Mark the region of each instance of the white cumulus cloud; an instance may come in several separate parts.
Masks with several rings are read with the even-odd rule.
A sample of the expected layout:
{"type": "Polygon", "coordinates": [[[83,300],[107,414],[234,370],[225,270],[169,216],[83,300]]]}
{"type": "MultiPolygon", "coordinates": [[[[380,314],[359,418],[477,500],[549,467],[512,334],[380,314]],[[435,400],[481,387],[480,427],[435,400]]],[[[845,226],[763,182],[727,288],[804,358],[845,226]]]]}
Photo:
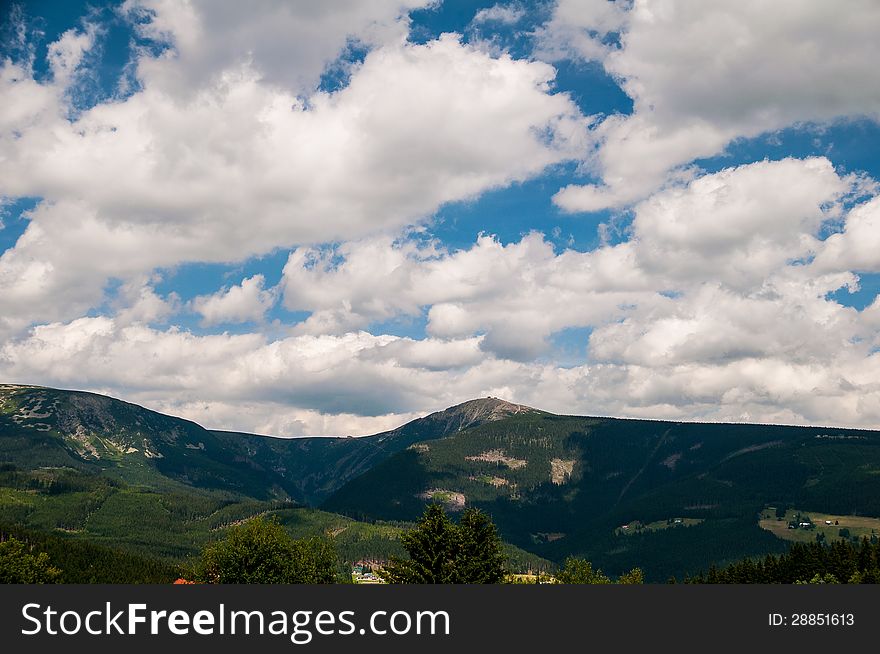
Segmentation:
{"type": "Polygon", "coordinates": [[[191,303],[193,310],[202,316],[202,325],[211,326],[219,324],[238,323],[261,320],[274,303],[275,297],[273,291],[264,289],[265,280],[264,276],[259,274],[242,280],[240,284],[227,287],[211,295],[199,296],[193,299],[191,303]]]}
{"type": "MultiPolygon", "coordinates": [[[[861,311],[834,301],[841,289],[855,291],[866,273],[880,272],[880,202],[874,181],[836,168],[827,157],[757,161],[704,175],[691,162],[721,152],[730,141],[809,122],[878,115],[877,31],[880,15],[876,3],[856,0],[846,12],[828,3],[560,0],[540,33],[536,57],[598,59],[634,100],[634,114],[586,118],[568,94],[556,92],[551,64],[486,52],[451,33],[424,43],[407,42],[408,10],[428,4],[420,0],[316,3],[129,0],[120,10],[142,34],[169,47],[136,51],[133,92],[89,107],[72,97],[97,45],[101,27],[71,29],[49,46],[45,80],[29,60],[0,62],[0,199],[42,198],[24,217],[28,228],[0,258],[0,379],[102,391],[217,427],[283,435],[370,433],[469,398],[494,395],[556,412],[680,419],[738,420],[880,426],[880,299],[861,311]],[[585,251],[559,248],[537,230],[507,243],[488,232],[456,249],[420,231],[443,205],[536,177],[551,167],[583,158],[600,184],[570,186],[555,198],[569,212],[627,205],[621,241],[585,251]],[[164,270],[188,262],[236,263],[281,248],[289,253],[278,286],[266,288],[276,270],[234,279],[214,293],[185,300],[160,288],[164,270]],[[201,316],[203,328],[257,322],[255,333],[192,333],[173,323],[187,309],[201,316]],[[293,326],[267,319],[277,302],[309,316],[293,326]],[[555,348],[581,333],[577,360],[560,365],[555,348]],[[414,337],[369,332],[394,321],[412,324],[414,337]],[[316,84],[328,67],[339,67],[340,87],[324,92],[316,84]],[[367,51],[361,62],[339,58],[351,45],[367,51]]],[[[520,21],[520,3],[499,4],[477,13],[474,24],[520,21]]]]}
{"type": "MultiPolygon", "coordinates": [[[[68,121],[63,89],[34,81],[28,70],[8,62],[0,66],[0,148],[0,193],[9,197],[41,197],[23,237],[0,257],[0,310],[8,333],[34,322],[70,319],[99,304],[108,278],[126,279],[186,261],[237,261],[278,248],[396,230],[427,218],[443,204],[532,177],[553,164],[575,157],[584,146],[586,122],[568,95],[552,92],[554,68],[542,63],[486,54],[461,43],[454,34],[420,45],[396,42],[373,49],[353,73],[348,85],[332,93],[314,92],[305,100],[277,86],[265,84],[250,64],[223,68],[222,74],[204,79],[184,97],[176,97],[144,75],[144,88],[124,100],[103,102],[68,121]]],[[[174,57],[141,55],[141,62],[165,66],[185,65],[174,57]]]]}
{"type": "Polygon", "coordinates": [[[572,56],[600,60],[635,103],[632,115],[609,115],[595,131],[601,145],[589,158],[590,169],[602,179],[601,185],[566,186],[555,199],[567,211],[589,211],[628,204],[644,197],[666,181],[672,170],[678,175],[693,175],[684,168],[695,159],[717,155],[732,139],[755,136],[805,122],[826,122],[845,117],[877,117],[880,105],[880,70],[872,63],[880,57],[880,45],[875,37],[880,25],[880,5],[870,0],[855,0],[843,11],[834,3],[782,0],[770,3],[751,0],[741,2],[672,0],[623,2],[599,0],[560,0],[551,19],[542,29],[543,53],[559,57],[572,56]]]}

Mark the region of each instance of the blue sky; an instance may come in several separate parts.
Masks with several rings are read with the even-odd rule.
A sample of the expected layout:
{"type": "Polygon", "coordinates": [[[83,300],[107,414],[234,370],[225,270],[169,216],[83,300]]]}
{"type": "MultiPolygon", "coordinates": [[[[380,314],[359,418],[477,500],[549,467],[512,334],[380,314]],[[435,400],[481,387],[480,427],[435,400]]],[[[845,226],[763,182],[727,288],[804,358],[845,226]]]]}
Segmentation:
{"type": "Polygon", "coordinates": [[[877,195],[880,98],[871,25],[880,25],[880,10],[866,2],[859,26],[825,8],[783,2],[759,16],[750,7],[672,2],[654,16],[641,6],[597,0],[514,2],[383,0],[368,3],[328,2],[313,11],[269,0],[252,4],[129,2],[18,2],[3,11],[0,104],[0,253],[0,371],[5,381],[85,388],[120,396],[215,426],[291,435],[367,433],[475,396],[494,395],[560,412],[665,418],[880,426],[880,389],[877,385],[880,272],[877,195]]]}

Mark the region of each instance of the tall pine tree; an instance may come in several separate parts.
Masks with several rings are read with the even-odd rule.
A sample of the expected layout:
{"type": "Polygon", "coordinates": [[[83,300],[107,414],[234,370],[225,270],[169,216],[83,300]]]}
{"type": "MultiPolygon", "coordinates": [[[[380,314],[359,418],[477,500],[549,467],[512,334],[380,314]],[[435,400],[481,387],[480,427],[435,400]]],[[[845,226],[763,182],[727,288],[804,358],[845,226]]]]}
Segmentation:
{"type": "Polygon", "coordinates": [[[380,574],[390,584],[423,584],[454,583],[469,584],[497,583],[503,580],[505,559],[500,538],[494,525],[486,515],[475,509],[466,509],[458,525],[452,522],[439,504],[433,504],[428,506],[416,527],[403,535],[400,540],[410,558],[392,557],[380,574]]]}
{"type": "Polygon", "coordinates": [[[486,584],[500,583],[503,579],[505,558],[496,527],[485,514],[475,509],[466,509],[462,516],[457,529],[458,540],[454,566],[455,583],[486,584]]]}

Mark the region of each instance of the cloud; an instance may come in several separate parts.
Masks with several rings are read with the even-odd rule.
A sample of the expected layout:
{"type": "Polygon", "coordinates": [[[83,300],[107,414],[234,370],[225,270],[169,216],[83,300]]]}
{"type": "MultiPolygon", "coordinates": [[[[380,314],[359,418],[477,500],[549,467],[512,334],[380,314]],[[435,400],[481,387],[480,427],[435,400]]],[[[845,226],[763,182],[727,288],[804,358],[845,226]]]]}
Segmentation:
{"type": "Polygon", "coordinates": [[[789,274],[766,282],[761,293],[738,294],[717,284],[705,283],[675,301],[641,307],[633,311],[623,321],[602,326],[592,333],[589,352],[596,360],[659,368],[669,365],[700,364],[710,365],[746,359],[776,359],[794,364],[829,361],[852,346],[851,341],[863,332],[857,311],[826,301],[824,295],[842,286],[840,277],[810,279],[804,275],[789,274]]]}
{"type": "Polygon", "coordinates": [[[267,311],[271,308],[275,301],[275,294],[270,290],[264,290],[265,277],[259,274],[242,280],[241,284],[225,288],[211,295],[198,296],[192,300],[191,305],[193,310],[202,316],[202,326],[211,326],[219,324],[238,323],[257,321],[261,320],[267,311]]]}
{"type": "Polygon", "coordinates": [[[480,9],[475,15],[473,19],[473,23],[487,23],[491,22],[500,23],[506,25],[512,25],[516,23],[524,17],[526,13],[525,9],[522,5],[516,4],[503,5],[499,3],[487,8],[480,9]]]}
{"type": "MultiPolygon", "coordinates": [[[[553,68],[543,63],[491,56],[461,43],[454,34],[420,45],[394,43],[374,49],[353,73],[347,86],[333,93],[315,92],[305,101],[263,81],[249,64],[225,69],[183,97],[173,96],[145,74],[143,89],[123,100],[101,103],[68,121],[63,91],[50,83],[36,83],[25,69],[6,62],[1,68],[0,130],[2,194],[11,197],[42,197],[23,237],[0,258],[0,311],[9,332],[35,322],[70,319],[97,305],[109,277],[124,279],[185,261],[237,261],[278,248],[396,230],[425,219],[444,203],[471,198],[482,192],[535,176],[548,166],[575,157],[584,146],[586,123],[569,96],[552,92],[553,68]]],[[[178,65],[174,57],[141,54],[141,64],[178,65]]]]}
{"type": "Polygon", "coordinates": [[[840,177],[824,158],[755,163],[704,176],[683,187],[664,191],[635,206],[631,242],[638,266],[665,292],[633,307],[623,319],[597,326],[590,338],[591,375],[585,382],[606,406],[616,406],[629,415],[800,423],[877,425],[880,385],[869,375],[878,366],[876,318],[873,311],[861,312],[828,299],[828,294],[843,287],[857,287],[858,248],[844,237],[862,226],[874,200],[843,213],[840,203],[859,185],[856,179],[840,177]],[[843,220],[844,233],[820,240],[823,226],[843,220]],[[852,265],[829,266],[827,260],[852,261],[852,265]]]}
{"type": "Polygon", "coordinates": [[[558,412],[682,419],[743,420],[873,426],[880,420],[880,357],[850,337],[862,330],[860,313],[821,300],[819,287],[794,293],[805,286],[794,283],[783,300],[739,297],[730,291],[708,286],[677,304],[668,298],[665,315],[650,315],[647,306],[622,324],[599,329],[591,340],[595,360],[569,369],[538,361],[518,362],[493,357],[480,350],[478,338],[417,340],[360,332],[334,336],[291,336],[271,342],[256,334],[197,336],[171,328],[163,331],[98,316],[36,327],[27,338],[6,342],[0,349],[0,374],[4,379],[83,388],[110,393],[215,427],[288,435],[370,433],[472,397],[495,395],[558,412]]]}
{"type": "Polygon", "coordinates": [[[638,263],[647,273],[660,276],[672,285],[699,283],[714,279],[741,290],[756,288],[773,273],[784,268],[790,262],[806,259],[822,248],[817,236],[821,224],[839,217],[839,201],[852,190],[856,179],[841,178],[826,158],[790,159],[765,161],[728,169],[698,178],[686,186],[674,188],[658,193],[636,206],[632,228],[638,251],[638,263]]]}
{"type": "MultiPolygon", "coordinates": [[[[474,396],[494,395],[560,412],[683,419],[746,420],[874,426],[880,421],[877,303],[860,312],[827,299],[830,292],[859,283],[849,265],[866,267],[875,210],[876,198],[847,209],[863,180],[840,176],[825,158],[760,162],[728,169],[658,193],[635,206],[628,241],[587,252],[557,251],[537,232],[508,245],[486,235],[464,250],[451,250],[419,237],[370,237],[329,247],[295,249],[288,258],[279,289],[288,308],[312,312],[290,335],[274,340],[259,334],[198,336],[176,329],[145,326],[170,314],[177,300],[157,296],[148,277],[121,287],[116,317],[81,318],[37,326],[21,337],[7,340],[0,351],[0,377],[11,380],[88,388],[115,394],[215,426],[281,434],[369,432],[474,396]],[[578,326],[591,328],[587,361],[565,368],[543,359],[550,335],[578,326]],[[374,323],[409,317],[426,318],[427,337],[419,340],[359,331],[374,323]],[[829,224],[841,231],[822,241],[819,236],[829,224]]],[[[196,302],[210,321],[261,314],[266,282],[257,275],[196,302]]],[[[100,269],[102,244],[84,237],[73,246],[96,248],[90,257],[100,269]]],[[[27,276],[15,288],[27,288],[27,276]]]]}
{"type": "Polygon", "coordinates": [[[423,245],[410,240],[398,241],[386,238],[344,243],[331,250],[301,249],[291,254],[283,272],[284,302],[289,309],[309,311],[312,315],[295,329],[302,333],[340,333],[401,316],[427,316],[427,334],[446,339],[485,335],[479,347],[501,357],[522,360],[532,359],[547,350],[547,337],[565,327],[590,325],[620,314],[619,305],[630,303],[649,288],[649,280],[633,267],[633,252],[627,245],[586,253],[569,250],[559,256],[541,234],[533,233],[510,245],[503,245],[493,236],[481,236],[471,248],[451,252],[434,244],[423,245]]]}
{"type": "Polygon", "coordinates": [[[68,30],[61,35],[58,40],[48,46],[47,58],[55,86],[63,88],[68,87],[75,77],[81,70],[81,66],[84,56],[94,47],[97,25],[88,23],[83,31],[76,29],[68,30]]]}
{"type": "MultiPolygon", "coordinates": [[[[310,317],[296,329],[303,333],[339,333],[402,316],[426,316],[428,334],[448,339],[484,334],[480,347],[501,357],[527,361],[547,351],[547,337],[566,328],[598,326],[627,316],[628,307],[644,304],[666,306],[669,291],[680,294],[707,284],[720,284],[738,293],[752,293],[795,262],[805,262],[834,242],[822,243],[817,236],[823,224],[840,219],[841,201],[851,193],[858,180],[839,176],[826,158],[758,162],[704,176],[687,185],[660,192],[635,207],[629,242],[584,253],[567,249],[558,255],[541,234],[534,233],[506,246],[490,236],[481,236],[470,249],[449,251],[436,244],[384,237],[344,243],[332,249],[298,249],[291,254],[283,272],[284,302],[289,309],[312,312],[310,317]]],[[[849,274],[829,277],[826,283],[838,284],[823,294],[854,281],[849,274]]],[[[860,224],[862,209],[850,214],[847,231],[860,224]]]]}
{"type": "Polygon", "coordinates": [[[557,0],[549,21],[536,31],[536,55],[546,60],[573,59],[602,59],[610,53],[611,48],[606,41],[607,35],[619,32],[626,25],[628,3],[621,1],[597,0],[557,0]]]}
{"type": "MultiPolygon", "coordinates": [[[[828,293],[857,281],[846,269],[830,272],[819,263],[830,244],[817,238],[823,224],[841,218],[840,200],[852,189],[851,180],[840,177],[825,158],[757,162],[699,178],[686,186],[660,192],[635,207],[631,242],[635,263],[664,295],[634,308],[623,320],[597,328],[591,339],[591,353],[599,360],[642,365],[718,361],[748,357],[775,357],[794,362],[804,357],[829,357],[845,348],[847,340],[859,335],[857,312],[824,299],[828,293]]],[[[863,206],[848,213],[845,225],[861,220],[863,206]]]]}
{"type": "Polygon", "coordinates": [[[334,336],[294,336],[271,342],[256,334],[198,336],[171,328],[163,331],[136,324],[125,325],[111,318],[95,317],[35,327],[27,338],[4,343],[0,350],[0,376],[5,379],[93,389],[116,394],[123,388],[127,399],[199,419],[210,426],[294,435],[305,433],[326,433],[327,424],[347,424],[346,431],[365,433],[378,424],[386,427],[425,408],[440,409],[483,391],[510,395],[509,383],[532,373],[517,364],[475,357],[475,342],[416,341],[392,336],[372,336],[363,332],[334,336]],[[230,407],[244,407],[242,415],[233,415],[230,407]],[[355,425],[354,416],[371,417],[355,425]]]}
{"type": "MultiPolygon", "coordinates": [[[[289,435],[370,433],[469,398],[493,395],[558,412],[680,419],[743,420],[874,426],[880,425],[880,304],[859,311],[832,300],[834,291],[857,288],[860,273],[880,271],[877,184],[839,171],[823,157],[754,162],[706,175],[689,163],[721,152],[729,141],[796,124],[877,113],[876,7],[864,3],[855,14],[816,4],[796,4],[561,1],[539,35],[541,56],[599,59],[634,100],[634,114],[585,119],[568,94],[556,92],[552,65],[489,54],[451,34],[419,45],[406,41],[409,9],[425,2],[221,3],[131,0],[121,9],[146,37],[168,47],[137,49],[133,92],[89,107],[71,97],[99,45],[100,27],[71,30],[49,47],[49,79],[36,79],[30,59],[0,63],[0,197],[43,197],[25,216],[28,228],[0,260],[0,379],[104,391],[216,427],[289,435]],[[618,243],[584,252],[556,247],[538,231],[506,244],[488,232],[460,250],[431,239],[421,228],[441,206],[534,177],[562,162],[584,159],[600,184],[565,188],[555,199],[568,212],[626,205],[632,218],[618,243]],[[191,261],[236,262],[280,248],[291,249],[278,287],[265,288],[269,270],[188,302],[157,291],[162,269],[191,261]],[[309,312],[306,321],[258,333],[197,335],[167,323],[184,307],[201,315],[204,326],[260,321],[279,298],[291,310],[309,312]],[[554,362],[554,336],[571,329],[589,332],[585,360],[554,362]],[[331,91],[315,90],[327,66],[345,67],[345,85],[331,91]],[[411,322],[420,338],[366,332],[392,321],[411,322]],[[368,51],[360,63],[344,55],[354,44],[368,51]]],[[[515,20],[520,5],[490,7],[477,22],[515,20]]]]}
{"type": "Polygon", "coordinates": [[[120,325],[129,325],[135,323],[150,324],[163,322],[179,311],[181,304],[178,294],[173,291],[164,297],[158,295],[152,285],[161,279],[157,276],[152,278],[143,277],[134,279],[121,285],[118,289],[112,303],[116,323],[120,325]]]}
{"type": "Polygon", "coordinates": [[[847,217],[844,232],[833,234],[827,238],[821,252],[816,256],[815,266],[820,269],[835,270],[851,270],[863,272],[880,272],[880,197],[876,197],[852,210],[847,217]]]}
{"type": "Polygon", "coordinates": [[[874,36],[880,26],[880,6],[869,0],[860,0],[843,12],[829,4],[785,1],[768,4],[759,2],[635,2],[630,6],[598,0],[561,0],[541,34],[547,55],[570,56],[600,60],[635,103],[632,116],[610,115],[595,131],[601,145],[589,158],[590,170],[602,179],[602,184],[562,188],[555,201],[566,211],[589,211],[629,204],[646,196],[665,182],[671,170],[690,177],[694,172],[681,169],[696,159],[717,155],[734,138],[751,137],[804,122],[826,122],[845,117],[877,117],[880,106],[880,71],[872,64],[880,55],[880,46],[874,36]]]}
{"type": "Polygon", "coordinates": [[[141,36],[170,46],[170,52],[161,58],[145,57],[138,62],[139,74],[148,86],[155,85],[174,96],[185,96],[208,83],[216,82],[227,72],[245,63],[266,83],[283,87],[296,93],[310,93],[329,64],[352,42],[371,48],[404,41],[409,29],[409,11],[430,5],[432,0],[337,0],[333,2],[289,2],[282,0],[256,0],[245,3],[234,0],[195,0],[183,3],[172,0],[126,0],[119,12],[131,19],[141,36]]]}
{"type": "Polygon", "coordinates": [[[846,209],[864,180],[838,174],[826,158],[759,162],[728,169],[658,193],[635,206],[629,241],[584,253],[568,250],[558,253],[538,233],[506,246],[486,235],[466,250],[448,251],[434,243],[385,239],[346,243],[330,250],[298,250],[291,255],[284,272],[285,300],[290,308],[314,312],[300,330],[339,333],[402,315],[427,316],[427,333],[453,343],[472,338],[463,359],[444,353],[451,368],[457,360],[478,368],[477,350],[497,360],[517,360],[534,375],[559,375],[559,382],[531,389],[511,384],[511,392],[522,402],[525,396],[549,408],[631,416],[852,424],[875,425],[878,385],[861,371],[876,365],[877,307],[861,312],[828,299],[829,292],[857,286],[858,278],[844,261],[859,267],[862,239],[870,256],[872,238],[849,239],[860,230],[870,231],[877,200],[846,209]],[[549,335],[576,326],[591,327],[588,362],[567,371],[540,363],[549,335]],[[840,224],[843,231],[822,241],[820,235],[828,226],[840,224]]]}
{"type": "Polygon", "coordinates": [[[338,413],[330,414],[270,402],[210,401],[179,402],[161,397],[149,401],[150,408],[167,414],[180,416],[206,426],[226,430],[286,437],[315,436],[359,436],[376,434],[393,429],[412,420],[423,416],[419,413],[394,413],[378,416],[366,416],[349,413],[338,413]]]}

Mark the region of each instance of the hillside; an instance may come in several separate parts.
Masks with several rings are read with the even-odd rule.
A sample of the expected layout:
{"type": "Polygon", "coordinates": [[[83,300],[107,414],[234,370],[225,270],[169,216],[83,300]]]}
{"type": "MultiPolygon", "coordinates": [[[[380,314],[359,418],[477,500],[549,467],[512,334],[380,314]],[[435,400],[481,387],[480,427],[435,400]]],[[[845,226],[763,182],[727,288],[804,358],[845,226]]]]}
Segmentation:
{"type": "Polygon", "coordinates": [[[131,483],[160,484],[172,481],[196,487],[241,493],[258,499],[290,499],[307,504],[318,503],[348,480],[368,470],[374,464],[416,442],[438,438],[489,421],[533,410],[492,398],[467,402],[413,421],[393,430],[364,438],[309,438],[287,439],[205,429],[198,424],[98,394],[5,384],[0,386],[0,460],[23,468],[57,466],[86,471],[100,470],[110,477],[131,483]]]}
{"type": "Polygon", "coordinates": [[[262,469],[271,470],[285,479],[285,486],[297,500],[311,505],[318,504],[351,479],[365,472],[378,463],[418,442],[434,440],[466,429],[513,416],[540,411],[494,398],[484,398],[466,402],[415,420],[393,430],[360,438],[309,438],[281,439],[236,432],[216,431],[212,432],[225,446],[262,469]]]}
{"type": "Polygon", "coordinates": [[[322,507],[363,519],[412,519],[429,499],[445,503],[452,510],[472,505],[491,513],[506,540],[557,562],[569,554],[585,555],[614,574],[640,564],[655,581],[708,567],[711,563],[782,550],[786,545],[756,524],[765,505],[803,507],[828,513],[880,516],[880,432],[858,430],[755,425],[682,423],[559,416],[543,413],[528,413],[475,427],[435,441],[413,444],[342,487],[322,507]]]}
{"type": "Polygon", "coordinates": [[[85,472],[103,472],[108,478],[128,483],[158,486],[178,484],[241,494],[260,499],[289,499],[286,484],[280,475],[241,455],[209,431],[190,421],[161,414],[129,403],[92,393],[0,384],[0,460],[24,469],[58,467],[85,472]]]}
{"type": "MultiPolygon", "coordinates": [[[[383,458],[417,440],[436,438],[458,429],[519,412],[524,409],[495,400],[470,403],[414,421],[395,430],[364,439],[282,439],[208,431],[194,423],[97,394],[8,384],[0,386],[0,535],[28,530],[37,542],[52,543],[53,552],[65,551],[63,541],[74,541],[73,552],[96,552],[119,561],[137,561],[137,555],[157,570],[168,570],[167,563],[184,562],[230,526],[255,515],[274,515],[293,536],[324,535],[333,539],[343,559],[382,558],[401,551],[397,540],[403,524],[368,524],[297,504],[304,488],[334,489],[333,474],[343,481],[383,458]]],[[[548,563],[510,546],[509,557],[526,567],[548,563]]]]}

